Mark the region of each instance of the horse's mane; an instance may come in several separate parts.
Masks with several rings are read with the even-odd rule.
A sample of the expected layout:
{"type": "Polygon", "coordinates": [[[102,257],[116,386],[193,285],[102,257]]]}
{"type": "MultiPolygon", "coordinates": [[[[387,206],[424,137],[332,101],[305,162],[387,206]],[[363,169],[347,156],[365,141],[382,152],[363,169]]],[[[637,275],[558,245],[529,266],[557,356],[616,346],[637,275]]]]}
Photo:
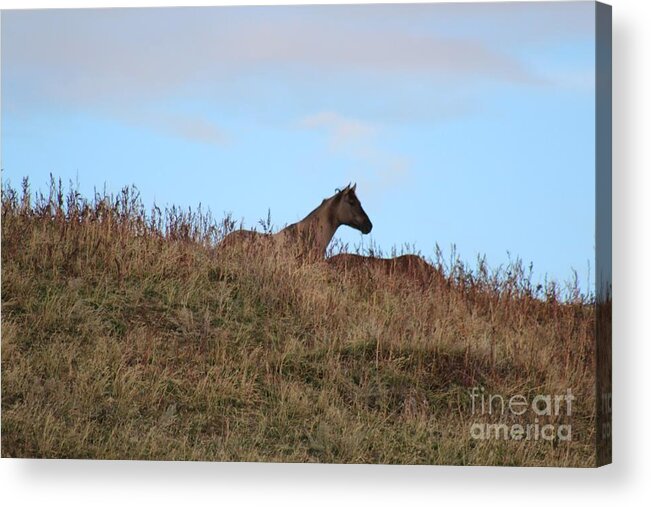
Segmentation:
{"type": "Polygon", "coordinates": [[[350,184],[343,188],[336,188],[333,196],[326,198],[322,200],[321,204],[311,211],[303,220],[304,220],[313,216],[328,202],[341,196],[343,192],[350,188],[350,184]]]}

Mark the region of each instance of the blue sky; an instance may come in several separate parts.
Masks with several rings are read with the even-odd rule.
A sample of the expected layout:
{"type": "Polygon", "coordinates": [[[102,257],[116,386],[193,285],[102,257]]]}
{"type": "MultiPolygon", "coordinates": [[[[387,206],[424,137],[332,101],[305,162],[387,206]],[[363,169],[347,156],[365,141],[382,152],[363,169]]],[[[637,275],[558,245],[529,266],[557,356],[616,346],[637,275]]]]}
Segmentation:
{"type": "MultiPolygon", "coordinates": [[[[49,174],[78,181],[82,191],[90,195],[94,187],[114,190],[135,183],[147,204],[207,205],[217,217],[228,211],[252,227],[271,210],[273,223],[281,225],[301,219],[336,188],[357,181],[359,197],[375,226],[365,245],[372,241],[386,251],[407,243],[432,256],[436,242],[447,251],[453,243],[464,260],[472,262],[481,252],[493,267],[508,261],[507,253],[533,263],[535,272],[564,282],[575,268],[585,288],[590,260],[594,257],[595,71],[594,6],[593,2],[187,8],[15,11],[2,13],[2,177],[16,185],[27,175],[35,187],[46,187],[49,174]]],[[[359,232],[341,227],[336,237],[353,245],[363,241],[359,232]]]]}

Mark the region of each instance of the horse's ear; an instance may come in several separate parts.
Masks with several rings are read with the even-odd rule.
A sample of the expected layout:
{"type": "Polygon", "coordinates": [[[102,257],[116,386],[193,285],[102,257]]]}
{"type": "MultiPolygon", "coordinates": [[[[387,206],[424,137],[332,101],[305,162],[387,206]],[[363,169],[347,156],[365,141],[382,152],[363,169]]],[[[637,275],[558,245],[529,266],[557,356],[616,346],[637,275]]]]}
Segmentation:
{"type": "Polygon", "coordinates": [[[354,192],[356,188],[356,183],[355,183],[350,190],[354,192]]]}

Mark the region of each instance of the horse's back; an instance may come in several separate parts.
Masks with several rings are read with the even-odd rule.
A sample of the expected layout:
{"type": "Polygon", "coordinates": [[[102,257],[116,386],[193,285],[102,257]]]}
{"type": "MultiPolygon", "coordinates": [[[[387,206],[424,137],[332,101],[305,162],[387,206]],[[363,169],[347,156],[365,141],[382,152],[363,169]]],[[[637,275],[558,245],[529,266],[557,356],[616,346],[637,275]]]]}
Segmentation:
{"type": "Polygon", "coordinates": [[[429,283],[441,275],[440,271],[434,266],[418,255],[406,254],[392,259],[392,274],[397,274],[411,278],[423,283],[429,283]]]}
{"type": "Polygon", "coordinates": [[[440,273],[434,266],[418,255],[406,254],[391,258],[384,258],[346,253],[331,256],[327,261],[331,267],[340,272],[349,272],[360,274],[380,273],[391,278],[427,285],[433,281],[440,273]]]}
{"type": "Polygon", "coordinates": [[[217,244],[217,251],[222,252],[226,250],[241,249],[247,248],[255,245],[268,236],[268,235],[254,231],[241,229],[230,232],[217,244]]]}
{"type": "Polygon", "coordinates": [[[369,257],[356,254],[342,253],[330,257],[325,261],[333,268],[340,270],[345,270],[358,268],[358,267],[367,265],[369,257]]]}

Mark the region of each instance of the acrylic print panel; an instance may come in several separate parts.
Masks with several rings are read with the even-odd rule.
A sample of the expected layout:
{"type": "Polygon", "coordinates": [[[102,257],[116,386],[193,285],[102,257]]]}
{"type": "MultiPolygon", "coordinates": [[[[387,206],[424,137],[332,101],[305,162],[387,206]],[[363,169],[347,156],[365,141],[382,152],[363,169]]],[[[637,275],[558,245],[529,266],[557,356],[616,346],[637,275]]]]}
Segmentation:
{"type": "Polygon", "coordinates": [[[610,176],[610,7],[592,2],[234,7],[4,11],[2,17],[2,457],[591,467],[610,462],[611,181],[610,176]]]}

